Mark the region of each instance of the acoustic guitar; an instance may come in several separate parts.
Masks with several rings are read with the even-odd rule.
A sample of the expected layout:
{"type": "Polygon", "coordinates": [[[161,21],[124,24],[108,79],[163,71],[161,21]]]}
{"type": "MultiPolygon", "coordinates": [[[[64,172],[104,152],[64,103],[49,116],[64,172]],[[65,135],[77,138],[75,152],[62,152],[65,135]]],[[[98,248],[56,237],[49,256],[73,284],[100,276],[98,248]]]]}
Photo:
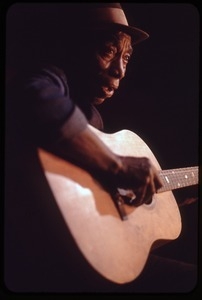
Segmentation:
{"type": "MultiPolygon", "coordinates": [[[[139,276],[143,269],[150,251],[154,247],[162,242],[176,239],[180,235],[181,229],[181,218],[178,206],[174,196],[172,190],[198,184],[198,166],[166,170],[162,170],[156,158],[146,143],[137,135],[129,130],[124,130],[111,134],[107,134],[100,131],[89,125],[98,137],[105,143],[116,153],[120,155],[133,156],[147,156],[153,163],[159,172],[163,185],[161,189],[154,195],[151,202],[137,207],[127,204],[123,200],[117,209],[116,203],[109,193],[86,171],[52,154],[41,149],[37,150],[49,185],[53,193],[55,200],[68,227],[81,253],[92,267],[103,276],[109,280],[116,283],[123,284],[131,281],[135,279],[139,276]]],[[[132,192],[118,189],[119,195],[123,198],[132,192]]]]}

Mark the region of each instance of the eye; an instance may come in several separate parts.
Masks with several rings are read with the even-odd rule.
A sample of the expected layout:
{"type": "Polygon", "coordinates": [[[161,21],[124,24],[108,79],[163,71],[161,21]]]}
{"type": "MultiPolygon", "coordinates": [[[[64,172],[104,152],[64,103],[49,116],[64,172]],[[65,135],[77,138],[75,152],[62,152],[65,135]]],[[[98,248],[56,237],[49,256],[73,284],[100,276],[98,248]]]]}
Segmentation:
{"type": "Polygon", "coordinates": [[[117,51],[116,48],[110,45],[105,45],[104,49],[103,49],[102,53],[105,57],[110,58],[110,59],[114,57],[117,51]]]}
{"type": "Polygon", "coordinates": [[[123,58],[124,62],[127,63],[128,63],[131,57],[131,55],[129,54],[125,54],[123,58]]]}

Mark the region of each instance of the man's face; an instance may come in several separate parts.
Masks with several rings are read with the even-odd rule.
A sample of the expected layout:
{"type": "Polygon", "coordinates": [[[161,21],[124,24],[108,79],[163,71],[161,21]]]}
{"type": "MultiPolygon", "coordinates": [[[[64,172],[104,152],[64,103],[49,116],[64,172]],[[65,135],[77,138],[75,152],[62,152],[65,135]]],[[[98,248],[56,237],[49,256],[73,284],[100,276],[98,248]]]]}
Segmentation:
{"type": "Polygon", "coordinates": [[[125,75],[128,62],[132,54],[131,37],[125,33],[119,32],[117,33],[103,38],[103,36],[97,44],[96,43],[95,54],[91,62],[90,69],[89,94],[92,103],[96,105],[103,103],[106,99],[111,97],[118,88],[121,80],[125,75]]]}

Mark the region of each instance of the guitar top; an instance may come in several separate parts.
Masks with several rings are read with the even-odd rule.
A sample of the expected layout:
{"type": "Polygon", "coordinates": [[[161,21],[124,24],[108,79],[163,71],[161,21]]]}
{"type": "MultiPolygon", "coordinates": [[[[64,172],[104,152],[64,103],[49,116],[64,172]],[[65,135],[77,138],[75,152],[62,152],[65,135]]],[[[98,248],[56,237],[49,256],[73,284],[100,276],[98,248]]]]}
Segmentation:
{"type": "Polygon", "coordinates": [[[92,177],[88,172],[39,148],[38,154],[48,182],[63,217],[82,254],[93,268],[103,276],[109,280],[121,284],[131,281],[138,277],[143,269],[150,251],[158,242],[176,239],[179,235],[181,231],[181,218],[177,203],[171,190],[175,188],[179,188],[188,185],[197,184],[198,178],[198,167],[186,168],[185,173],[183,169],[170,170],[162,171],[158,162],[151,150],[139,136],[129,130],[125,130],[112,134],[106,134],[94,128],[89,125],[94,132],[100,137],[102,141],[116,153],[121,155],[132,156],[147,156],[153,163],[159,172],[165,183],[160,193],[155,194],[151,203],[136,207],[130,206],[124,203],[124,209],[127,216],[126,220],[122,220],[112,198],[92,177]]]}

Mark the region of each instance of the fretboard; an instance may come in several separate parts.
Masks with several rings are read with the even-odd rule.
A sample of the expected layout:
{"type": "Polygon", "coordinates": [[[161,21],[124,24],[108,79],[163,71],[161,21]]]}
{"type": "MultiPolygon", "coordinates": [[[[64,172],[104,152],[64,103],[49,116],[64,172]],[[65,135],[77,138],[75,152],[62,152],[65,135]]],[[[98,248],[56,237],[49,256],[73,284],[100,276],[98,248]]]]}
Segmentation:
{"type": "Polygon", "coordinates": [[[162,181],[163,185],[158,191],[158,193],[172,190],[182,188],[184,187],[198,184],[198,167],[194,166],[196,167],[176,168],[178,169],[161,170],[159,173],[160,177],[162,181]]]}

